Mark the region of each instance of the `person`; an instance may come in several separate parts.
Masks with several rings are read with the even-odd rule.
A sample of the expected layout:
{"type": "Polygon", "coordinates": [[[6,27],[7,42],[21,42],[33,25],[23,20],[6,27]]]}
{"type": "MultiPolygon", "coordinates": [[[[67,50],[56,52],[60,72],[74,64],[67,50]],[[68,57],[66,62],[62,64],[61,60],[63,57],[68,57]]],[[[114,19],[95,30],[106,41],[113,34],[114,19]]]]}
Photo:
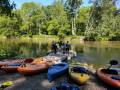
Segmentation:
{"type": "Polygon", "coordinates": [[[51,49],[55,55],[57,52],[57,45],[55,41],[52,41],[51,49]]]}
{"type": "Polygon", "coordinates": [[[70,46],[69,41],[67,41],[66,46],[66,53],[70,53],[69,52],[71,48],[71,44],[70,46]]]}
{"type": "Polygon", "coordinates": [[[61,51],[62,49],[63,54],[65,54],[65,48],[66,46],[64,42],[63,42],[61,46],[61,51]]]}
{"type": "Polygon", "coordinates": [[[59,40],[61,41],[58,41],[58,48],[59,46],[58,51],[61,52],[63,51],[63,41],[59,40]]]}
{"type": "Polygon", "coordinates": [[[64,42],[60,40],[58,43],[60,50],[61,48],[61,47],[63,43],[64,42]]]}

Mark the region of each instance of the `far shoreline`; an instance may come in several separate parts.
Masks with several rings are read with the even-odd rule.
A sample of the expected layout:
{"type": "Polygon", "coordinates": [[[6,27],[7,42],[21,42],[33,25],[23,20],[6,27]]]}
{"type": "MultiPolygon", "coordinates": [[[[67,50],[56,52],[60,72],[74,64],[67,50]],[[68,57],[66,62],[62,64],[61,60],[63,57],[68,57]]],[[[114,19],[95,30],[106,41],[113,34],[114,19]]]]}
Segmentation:
{"type": "MultiPolygon", "coordinates": [[[[1,35],[0,36],[0,40],[9,40],[7,39],[13,40],[11,39],[15,40],[19,39],[20,40],[24,40],[22,41],[26,40],[24,41],[28,40],[32,40],[30,39],[35,40],[45,40],[43,41],[48,40],[52,41],[55,40],[59,40],[59,36],[55,35],[34,35],[30,37],[31,36],[22,36],[9,38],[5,36],[1,35]]],[[[77,40],[82,42],[87,41],[94,41],[92,42],[97,41],[101,41],[99,42],[106,41],[116,41],[117,42],[118,41],[119,43],[120,40],[108,40],[108,38],[104,38],[100,40],[85,40],[85,36],[74,36],[70,35],[68,36],[64,36],[64,40],[66,41],[77,40]]]]}

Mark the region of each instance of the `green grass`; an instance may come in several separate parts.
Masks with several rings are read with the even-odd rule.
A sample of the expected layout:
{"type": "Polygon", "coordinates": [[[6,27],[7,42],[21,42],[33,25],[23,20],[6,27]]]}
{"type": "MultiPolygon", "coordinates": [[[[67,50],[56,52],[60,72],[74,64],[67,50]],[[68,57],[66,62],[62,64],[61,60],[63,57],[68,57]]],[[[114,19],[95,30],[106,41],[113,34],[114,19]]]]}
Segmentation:
{"type": "MultiPolygon", "coordinates": [[[[59,40],[59,37],[55,35],[33,35],[32,38],[28,36],[22,36],[19,38],[21,42],[22,41],[31,41],[29,40],[36,41],[49,41],[50,42],[54,40],[55,41],[59,40]]],[[[76,41],[77,39],[77,41],[83,39],[83,36],[65,36],[64,40],[67,41],[74,41],[72,40],[76,41]]],[[[0,36],[0,40],[4,39],[2,38],[6,39],[8,39],[4,36],[0,36]]]]}
{"type": "Polygon", "coordinates": [[[6,39],[6,37],[2,35],[0,35],[0,41],[2,39],[6,39]]]}

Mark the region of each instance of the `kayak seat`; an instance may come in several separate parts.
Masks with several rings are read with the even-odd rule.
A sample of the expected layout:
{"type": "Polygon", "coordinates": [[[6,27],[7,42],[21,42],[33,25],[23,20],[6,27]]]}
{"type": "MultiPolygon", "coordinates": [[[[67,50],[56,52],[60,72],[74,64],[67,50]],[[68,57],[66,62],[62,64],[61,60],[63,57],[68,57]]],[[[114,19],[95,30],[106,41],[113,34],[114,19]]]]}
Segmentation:
{"type": "Polygon", "coordinates": [[[25,63],[29,63],[33,62],[33,59],[31,58],[29,58],[24,61],[25,63]]]}
{"type": "Polygon", "coordinates": [[[120,76],[112,76],[111,78],[116,80],[120,80],[120,76]]]}
{"type": "Polygon", "coordinates": [[[104,73],[109,74],[118,75],[118,72],[116,70],[108,69],[102,69],[101,71],[104,73]]]}
{"type": "Polygon", "coordinates": [[[73,67],[73,71],[75,72],[82,73],[86,73],[87,75],[87,70],[83,67],[73,67]]]}

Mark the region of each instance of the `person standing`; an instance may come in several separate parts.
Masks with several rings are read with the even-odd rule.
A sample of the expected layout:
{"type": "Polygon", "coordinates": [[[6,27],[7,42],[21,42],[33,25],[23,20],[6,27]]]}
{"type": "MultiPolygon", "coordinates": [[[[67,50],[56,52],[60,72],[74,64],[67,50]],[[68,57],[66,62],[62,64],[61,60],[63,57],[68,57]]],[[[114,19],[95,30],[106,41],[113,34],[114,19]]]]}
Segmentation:
{"type": "Polygon", "coordinates": [[[65,54],[65,48],[66,46],[64,42],[63,42],[61,46],[62,53],[65,54]]]}
{"type": "Polygon", "coordinates": [[[67,41],[66,46],[66,53],[70,53],[69,52],[71,48],[71,46],[69,42],[69,41],[67,41]]]}
{"type": "Polygon", "coordinates": [[[52,41],[51,49],[54,54],[58,53],[57,52],[57,45],[55,41],[52,41]]]}
{"type": "Polygon", "coordinates": [[[57,44],[55,41],[54,48],[54,54],[56,54],[58,49],[57,44]]]}

